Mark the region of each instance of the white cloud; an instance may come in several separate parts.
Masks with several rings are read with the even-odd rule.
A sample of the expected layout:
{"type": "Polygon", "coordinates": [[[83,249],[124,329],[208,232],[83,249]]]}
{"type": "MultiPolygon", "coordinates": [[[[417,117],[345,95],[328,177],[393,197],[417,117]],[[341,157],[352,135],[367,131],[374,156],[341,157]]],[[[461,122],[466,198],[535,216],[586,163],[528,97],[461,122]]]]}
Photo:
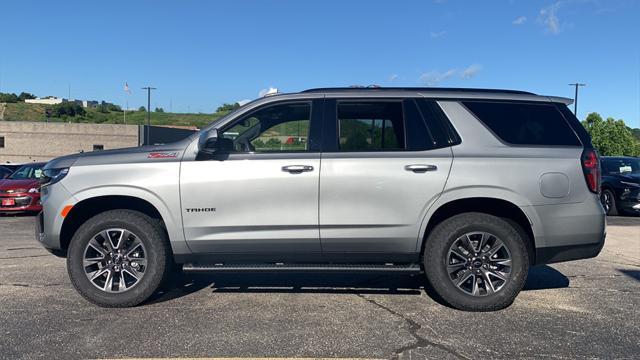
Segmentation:
{"type": "Polygon", "coordinates": [[[267,94],[272,93],[276,93],[277,91],[277,89],[273,87],[268,87],[270,88],[261,89],[259,92],[258,97],[262,97],[266,95],[267,94]]]}
{"type": "Polygon", "coordinates": [[[472,64],[461,72],[460,77],[464,79],[469,79],[475,76],[482,68],[482,66],[478,64],[472,64]]]}
{"type": "Polygon", "coordinates": [[[453,77],[458,76],[462,79],[468,79],[472,78],[477,75],[482,68],[482,66],[478,64],[472,64],[466,68],[460,71],[460,70],[454,68],[448,70],[444,72],[434,71],[427,72],[420,75],[419,80],[426,85],[431,86],[436,86],[440,83],[453,77]]]}
{"type": "Polygon", "coordinates": [[[540,10],[538,20],[540,22],[544,25],[549,33],[554,34],[558,34],[561,30],[561,24],[557,14],[559,9],[564,3],[563,1],[559,1],[540,10]]]}
{"type": "Polygon", "coordinates": [[[438,85],[439,83],[452,77],[456,74],[457,70],[455,69],[451,69],[445,72],[431,71],[423,74],[419,77],[420,81],[430,86],[438,85]]]}
{"type": "Polygon", "coordinates": [[[433,38],[438,38],[443,36],[446,35],[447,32],[446,31],[432,32],[434,31],[430,32],[430,37],[433,38]]]}
{"type": "Polygon", "coordinates": [[[242,99],[244,100],[240,100],[236,102],[241,106],[242,106],[250,102],[252,100],[248,99],[242,99]]]}
{"type": "Polygon", "coordinates": [[[512,21],[512,24],[517,25],[521,25],[525,23],[527,19],[526,16],[520,16],[512,21]]]}
{"type": "Polygon", "coordinates": [[[398,75],[397,74],[393,74],[389,76],[388,81],[391,82],[395,81],[398,77],[398,75]]]}

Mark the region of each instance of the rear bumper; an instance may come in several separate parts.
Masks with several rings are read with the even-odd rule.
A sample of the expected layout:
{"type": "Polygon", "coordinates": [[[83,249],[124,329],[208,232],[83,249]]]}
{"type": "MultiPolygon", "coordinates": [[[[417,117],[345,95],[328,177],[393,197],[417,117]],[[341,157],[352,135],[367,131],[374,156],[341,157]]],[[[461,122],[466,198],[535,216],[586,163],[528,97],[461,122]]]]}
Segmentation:
{"type": "Polygon", "coordinates": [[[589,244],[565,246],[538,248],[536,250],[536,264],[547,264],[567,261],[592,258],[597,256],[601,251],[604,246],[606,235],[603,234],[601,241],[593,244],[589,244]]]}
{"type": "Polygon", "coordinates": [[[535,236],[536,254],[535,264],[543,264],[590,258],[597,256],[603,247],[606,235],[606,217],[597,195],[592,195],[581,203],[532,206],[536,216],[531,218],[535,236]]]}

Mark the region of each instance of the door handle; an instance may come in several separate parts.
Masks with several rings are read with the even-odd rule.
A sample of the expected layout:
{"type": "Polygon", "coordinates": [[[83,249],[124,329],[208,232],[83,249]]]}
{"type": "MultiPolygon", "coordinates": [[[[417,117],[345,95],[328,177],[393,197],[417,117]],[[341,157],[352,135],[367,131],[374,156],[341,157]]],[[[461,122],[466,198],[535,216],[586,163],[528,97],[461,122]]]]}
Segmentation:
{"type": "Polygon", "coordinates": [[[422,173],[430,171],[435,171],[437,170],[437,166],[433,165],[419,164],[413,164],[411,165],[407,165],[405,166],[405,170],[414,172],[415,173],[422,173]]]}
{"type": "Polygon", "coordinates": [[[282,171],[288,172],[294,174],[298,174],[304,172],[308,172],[313,171],[313,166],[307,165],[291,165],[287,166],[282,166],[282,171]]]}

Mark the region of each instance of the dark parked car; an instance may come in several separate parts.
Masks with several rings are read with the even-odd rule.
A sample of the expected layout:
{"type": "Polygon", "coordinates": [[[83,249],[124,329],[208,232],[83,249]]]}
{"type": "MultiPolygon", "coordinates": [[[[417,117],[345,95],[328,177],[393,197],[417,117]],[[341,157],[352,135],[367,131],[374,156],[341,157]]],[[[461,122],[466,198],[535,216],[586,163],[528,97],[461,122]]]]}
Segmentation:
{"type": "Polygon", "coordinates": [[[602,172],[601,201],[607,215],[617,215],[621,213],[631,213],[640,214],[640,158],[634,157],[602,157],[602,172]]]}
{"type": "Polygon", "coordinates": [[[3,164],[1,164],[0,167],[3,167],[13,172],[15,171],[24,165],[26,164],[5,163],[3,164]]]}

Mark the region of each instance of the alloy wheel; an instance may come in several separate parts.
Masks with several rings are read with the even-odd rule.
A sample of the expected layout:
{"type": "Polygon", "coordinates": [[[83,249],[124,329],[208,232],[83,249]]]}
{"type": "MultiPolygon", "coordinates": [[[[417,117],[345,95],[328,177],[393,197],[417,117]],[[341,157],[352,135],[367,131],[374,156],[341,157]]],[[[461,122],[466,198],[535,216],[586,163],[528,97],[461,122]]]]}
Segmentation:
{"type": "Polygon", "coordinates": [[[612,204],[612,199],[609,192],[607,191],[603,191],[601,194],[601,202],[602,204],[606,214],[609,214],[612,204]]]}
{"type": "Polygon", "coordinates": [[[146,249],[140,238],[126,229],[114,228],[101,231],[93,236],[85,248],[83,259],[83,267],[85,274],[91,283],[100,290],[110,293],[121,293],[129,290],[138,284],[144,276],[147,266],[146,249]]]}
{"type": "Polygon", "coordinates": [[[472,296],[484,296],[491,295],[501,290],[509,281],[512,269],[512,259],[510,251],[504,242],[494,235],[487,232],[469,232],[457,238],[450,246],[446,260],[447,272],[450,279],[457,288],[472,296]]]}

